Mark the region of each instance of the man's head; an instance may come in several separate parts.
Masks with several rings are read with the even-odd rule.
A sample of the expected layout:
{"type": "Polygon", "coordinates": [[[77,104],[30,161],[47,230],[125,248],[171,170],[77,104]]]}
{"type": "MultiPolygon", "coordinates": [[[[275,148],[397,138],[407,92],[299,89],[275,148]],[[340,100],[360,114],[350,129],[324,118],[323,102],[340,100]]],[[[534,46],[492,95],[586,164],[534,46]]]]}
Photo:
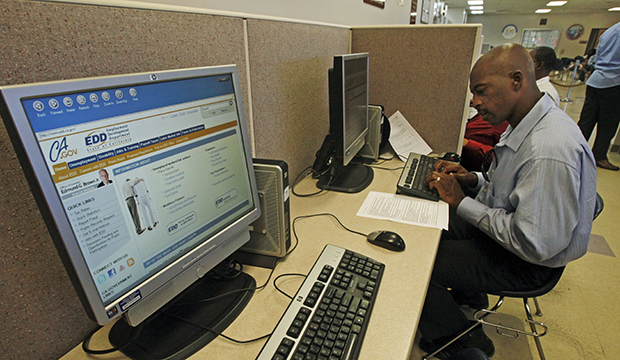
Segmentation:
{"type": "Polygon", "coordinates": [[[535,69],[535,74],[537,80],[543,77],[548,76],[555,67],[558,61],[555,52],[552,48],[544,46],[540,46],[542,47],[537,47],[530,51],[530,55],[534,63],[535,69]]]}
{"type": "Polygon", "coordinates": [[[109,180],[109,176],[108,172],[104,169],[100,169],[102,170],[99,170],[99,177],[101,181],[105,184],[108,184],[109,180]]]}
{"type": "Polygon", "coordinates": [[[535,81],[533,62],[525,48],[516,44],[506,44],[492,49],[477,61],[470,74],[470,88],[473,95],[472,104],[485,121],[493,125],[498,125],[506,119],[514,128],[543,95],[539,90],[535,81]]]}

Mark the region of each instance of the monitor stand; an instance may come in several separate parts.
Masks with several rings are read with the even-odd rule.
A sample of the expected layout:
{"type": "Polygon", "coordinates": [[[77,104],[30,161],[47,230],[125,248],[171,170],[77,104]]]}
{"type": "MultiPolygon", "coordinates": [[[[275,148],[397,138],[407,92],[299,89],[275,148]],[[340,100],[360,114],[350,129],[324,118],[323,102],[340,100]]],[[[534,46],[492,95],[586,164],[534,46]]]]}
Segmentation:
{"type": "Polygon", "coordinates": [[[370,185],[374,177],[374,173],[372,168],[359,164],[350,163],[349,165],[345,166],[339,174],[332,178],[330,171],[320,177],[316,185],[318,189],[349,193],[356,193],[361,191],[370,185]]]}
{"type": "MultiPolygon", "coordinates": [[[[132,359],[154,360],[159,359],[185,359],[205,346],[218,335],[189,322],[178,319],[186,319],[221,333],[239,315],[251,298],[254,291],[241,291],[214,301],[202,302],[200,301],[239,289],[256,288],[256,283],[253,277],[242,272],[238,277],[231,279],[215,279],[206,277],[198,281],[168,304],[146,320],[138,337],[120,351],[132,359]]],[[[127,343],[134,335],[136,328],[130,326],[121,318],[112,328],[109,335],[109,339],[112,345],[119,347],[127,343]]]]}

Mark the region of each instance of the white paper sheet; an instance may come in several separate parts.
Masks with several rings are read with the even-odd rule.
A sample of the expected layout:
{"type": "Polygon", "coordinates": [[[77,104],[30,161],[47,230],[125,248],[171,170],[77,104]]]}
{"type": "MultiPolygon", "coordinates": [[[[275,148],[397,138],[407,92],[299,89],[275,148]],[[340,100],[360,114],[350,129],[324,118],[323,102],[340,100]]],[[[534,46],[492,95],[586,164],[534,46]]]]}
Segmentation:
{"type": "Polygon", "coordinates": [[[409,196],[378,192],[371,191],[358,211],[357,216],[379,219],[388,220],[415,225],[448,230],[449,212],[449,205],[442,201],[436,202],[409,196]]]}
{"type": "Polygon", "coordinates": [[[406,161],[408,156],[412,152],[420,154],[427,155],[433,151],[417,132],[398,110],[389,118],[391,130],[389,140],[395,151],[403,161],[406,161]]]}

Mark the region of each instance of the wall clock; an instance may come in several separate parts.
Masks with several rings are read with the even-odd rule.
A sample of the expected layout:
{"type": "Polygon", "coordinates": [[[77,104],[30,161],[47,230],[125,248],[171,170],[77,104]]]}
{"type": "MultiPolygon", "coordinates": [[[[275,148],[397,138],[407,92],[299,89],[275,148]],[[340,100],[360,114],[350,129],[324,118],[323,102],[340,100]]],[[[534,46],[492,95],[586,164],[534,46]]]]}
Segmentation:
{"type": "Polygon", "coordinates": [[[511,39],[515,37],[518,31],[516,25],[512,24],[509,24],[504,27],[502,31],[502,37],[505,39],[511,39]]]}
{"type": "Polygon", "coordinates": [[[584,27],[582,25],[578,24],[574,24],[567,29],[566,34],[567,38],[573,40],[577,39],[578,38],[582,35],[584,31],[584,27]]]}

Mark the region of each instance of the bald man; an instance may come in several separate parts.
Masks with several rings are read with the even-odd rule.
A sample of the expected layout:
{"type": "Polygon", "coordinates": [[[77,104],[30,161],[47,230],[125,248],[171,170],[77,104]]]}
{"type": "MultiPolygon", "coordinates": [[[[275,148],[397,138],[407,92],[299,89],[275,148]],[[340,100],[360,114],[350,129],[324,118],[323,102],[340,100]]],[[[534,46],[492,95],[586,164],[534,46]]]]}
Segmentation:
{"type": "MultiPolygon", "coordinates": [[[[523,290],[536,288],[548,281],[554,269],[586,254],[596,199],[596,163],[590,150],[575,122],[555,105],[552,99],[540,92],[536,84],[534,65],[527,51],[521,45],[511,44],[494,48],[478,60],[470,73],[470,89],[473,94],[473,106],[491,126],[506,121],[510,124],[494,148],[495,156],[487,173],[470,173],[458,164],[440,161],[435,165],[435,171],[426,178],[427,185],[438,190],[440,197],[450,205],[451,211],[449,231],[443,232],[419,325],[422,336],[420,346],[424,351],[431,352],[471,325],[458,304],[479,308],[488,306],[487,292],[502,290],[523,290]],[[462,190],[467,187],[478,192],[476,198],[466,197],[462,190]]],[[[479,326],[436,356],[444,359],[464,348],[477,347],[491,357],[495,351],[494,345],[479,326]]]]}

